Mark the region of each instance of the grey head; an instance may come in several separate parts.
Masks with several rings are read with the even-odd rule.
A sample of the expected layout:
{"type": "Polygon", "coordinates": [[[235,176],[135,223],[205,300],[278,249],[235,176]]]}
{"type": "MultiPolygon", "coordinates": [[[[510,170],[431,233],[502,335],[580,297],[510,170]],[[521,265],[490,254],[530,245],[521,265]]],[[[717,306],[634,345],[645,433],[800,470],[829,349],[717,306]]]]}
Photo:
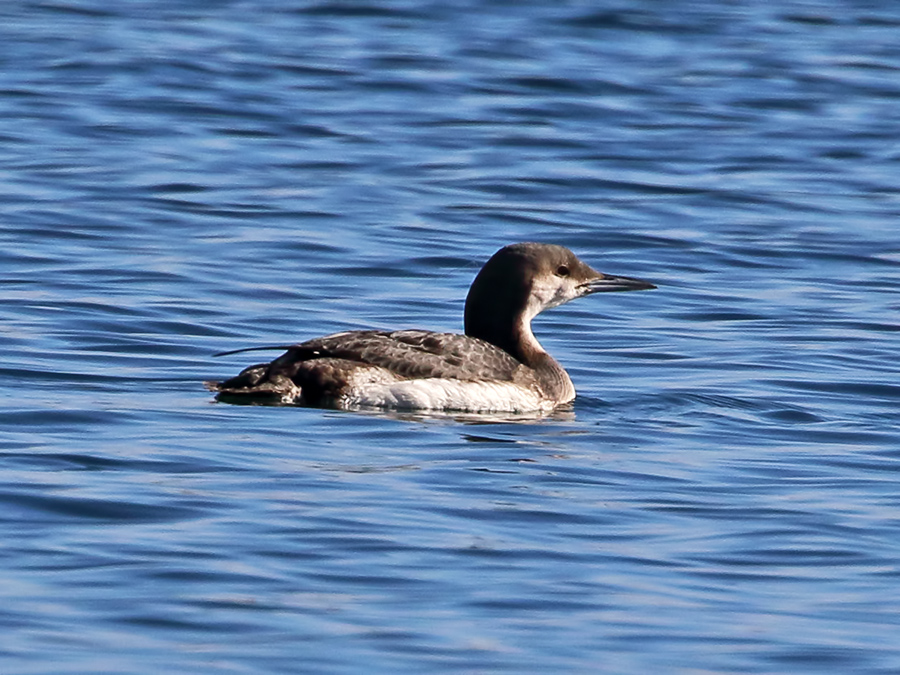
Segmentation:
{"type": "Polygon", "coordinates": [[[605,292],[654,289],[655,285],[641,279],[605,274],[595,270],[581,260],[569,249],[558,245],[528,242],[509,245],[496,252],[486,263],[474,280],[468,294],[465,307],[465,334],[485,340],[503,349],[527,365],[531,365],[546,354],[532,334],[530,326],[531,320],[542,311],[590,294],[605,292]]]}

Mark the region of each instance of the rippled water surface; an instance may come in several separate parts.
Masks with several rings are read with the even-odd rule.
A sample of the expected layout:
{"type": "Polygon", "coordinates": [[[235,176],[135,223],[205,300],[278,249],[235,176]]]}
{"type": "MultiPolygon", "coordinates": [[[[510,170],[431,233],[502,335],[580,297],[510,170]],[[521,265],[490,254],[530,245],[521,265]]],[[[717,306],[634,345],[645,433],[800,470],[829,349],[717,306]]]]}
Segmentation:
{"type": "Polygon", "coordinates": [[[11,0],[0,5],[0,476],[0,670],[6,673],[313,672],[900,673],[900,320],[900,7],[893,1],[691,2],[373,2],[11,0]],[[290,342],[354,327],[460,329],[463,295],[482,262],[502,244],[531,240],[564,243],[600,270],[654,280],[659,290],[595,296],[541,315],[534,331],[570,371],[579,393],[573,409],[540,420],[411,416],[216,404],[200,382],[237,373],[249,355],[212,359],[212,353],[250,345],[290,342]]]}

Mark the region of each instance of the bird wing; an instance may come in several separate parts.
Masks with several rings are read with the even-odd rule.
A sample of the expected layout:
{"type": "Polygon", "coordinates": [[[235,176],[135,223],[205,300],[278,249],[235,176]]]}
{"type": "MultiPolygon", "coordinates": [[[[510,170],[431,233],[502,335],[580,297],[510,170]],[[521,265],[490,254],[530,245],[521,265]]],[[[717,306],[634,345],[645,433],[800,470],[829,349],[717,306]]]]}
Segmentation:
{"type": "Polygon", "coordinates": [[[416,330],[391,331],[350,331],[313,339],[290,347],[285,355],[276,360],[304,361],[322,358],[342,359],[383,368],[404,379],[429,378],[450,378],[468,381],[485,380],[510,381],[521,375],[523,365],[508,353],[485,341],[463,335],[416,330]]]}

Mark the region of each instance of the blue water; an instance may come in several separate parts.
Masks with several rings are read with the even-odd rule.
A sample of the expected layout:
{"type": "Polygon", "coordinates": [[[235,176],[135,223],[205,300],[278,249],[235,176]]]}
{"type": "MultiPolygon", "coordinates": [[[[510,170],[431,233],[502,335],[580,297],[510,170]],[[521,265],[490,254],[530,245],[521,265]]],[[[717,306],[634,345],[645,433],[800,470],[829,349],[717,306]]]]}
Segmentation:
{"type": "Polygon", "coordinates": [[[900,6],[891,0],[605,2],[193,1],[11,0],[0,5],[0,658],[3,673],[579,672],[584,673],[899,673],[900,653],[900,6]],[[200,382],[235,374],[253,355],[211,359],[214,352],[365,327],[461,330],[462,299],[481,263],[502,245],[526,239],[564,243],[599,270],[652,279],[658,291],[595,296],[549,312],[534,323],[538,338],[569,370],[579,392],[573,411],[530,421],[394,415],[216,404],[200,382]]]}

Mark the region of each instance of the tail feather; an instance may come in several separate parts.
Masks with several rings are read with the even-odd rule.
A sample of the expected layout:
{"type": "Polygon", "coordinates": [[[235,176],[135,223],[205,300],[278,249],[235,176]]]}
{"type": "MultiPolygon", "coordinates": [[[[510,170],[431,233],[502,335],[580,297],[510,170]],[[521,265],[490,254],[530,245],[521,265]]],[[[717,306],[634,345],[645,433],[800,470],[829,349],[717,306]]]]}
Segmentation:
{"type": "Polygon", "coordinates": [[[287,346],[264,346],[250,347],[227,351],[213,354],[213,357],[220,357],[253,351],[276,350],[281,350],[285,351],[291,349],[293,345],[287,346]]]}
{"type": "Polygon", "coordinates": [[[286,403],[294,403],[300,401],[303,390],[288,377],[282,374],[269,372],[269,364],[259,364],[246,368],[234,377],[220,382],[212,381],[204,382],[204,386],[209,390],[218,393],[217,399],[228,400],[270,400],[274,399],[286,403]]]}

